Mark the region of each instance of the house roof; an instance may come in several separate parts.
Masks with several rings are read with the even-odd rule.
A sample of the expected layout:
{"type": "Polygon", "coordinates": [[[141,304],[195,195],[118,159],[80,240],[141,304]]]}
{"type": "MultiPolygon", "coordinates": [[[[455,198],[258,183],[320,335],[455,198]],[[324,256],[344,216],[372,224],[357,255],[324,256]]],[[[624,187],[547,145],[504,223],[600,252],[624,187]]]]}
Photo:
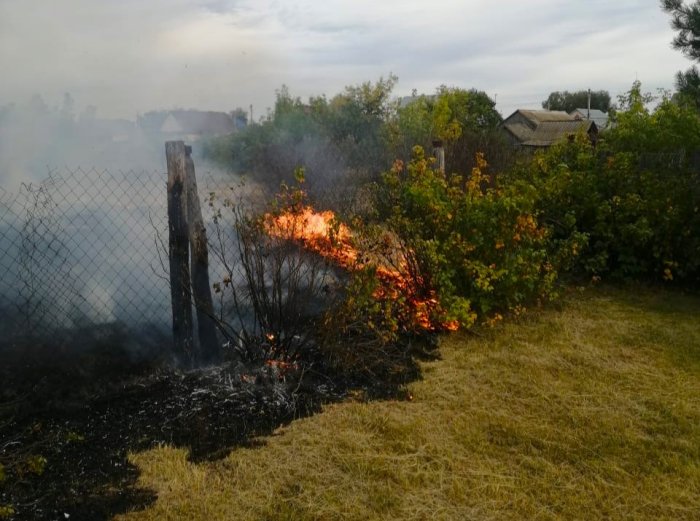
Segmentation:
{"type": "Polygon", "coordinates": [[[525,140],[529,139],[533,132],[532,128],[525,124],[520,122],[516,122],[512,123],[506,123],[502,126],[508,131],[520,142],[527,141],[525,140]]]}
{"type": "Polygon", "coordinates": [[[587,133],[593,131],[597,132],[598,128],[594,121],[577,118],[562,111],[528,110],[519,109],[504,121],[503,128],[512,135],[523,146],[541,147],[550,146],[565,136],[576,133],[582,129],[587,133]],[[524,123],[521,118],[513,117],[519,114],[528,121],[524,123]]]}
{"type": "Polygon", "coordinates": [[[515,113],[519,113],[532,122],[537,124],[547,122],[570,121],[574,119],[572,116],[563,111],[533,110],[518,109],[515,113]]]}
{"type": "Polygon", "coordinates": [[[522,145],[527,146],[549,146],[560,140],[565,136],[577,133],[582,130],[587,133],[593,130],[597,130],[597,127],[593,121],[585,120],[572,120],[568,121],[546,121],[537,126],[526,139],[522,141],[522,145]]]}
{"type": "Polygon", "coordinates": [[[166,122],[172,117],[179,125],[183,132],[190,134],[227,134],[235,131],[235,125],[232,118],[228,114],[221,112],[206,111],[186,110],[178,110],[176,111],[171,111],[166,122]]]}
{"type": "MultiPolygon", "coordinates": [[[[598,127],[601,128],[607,126],[608,120],[608,114],[598,109],[590,109],[590,115],[589,119],[595,122],[598,127]]],[[[575,117],[579,116],[585,120],[588,116],[588,108],[577,108],[570,114],[575,117]]]]}
{"type": "Polygon", "coordinates": [[[169,111],[156,111],[145,114],[139,118],[139,124],[146,130],[154,131],[204,135],[221,135],[235,132],[236,128],[232,117],[228,114],[221,112],[177,109],[169,111]]]}

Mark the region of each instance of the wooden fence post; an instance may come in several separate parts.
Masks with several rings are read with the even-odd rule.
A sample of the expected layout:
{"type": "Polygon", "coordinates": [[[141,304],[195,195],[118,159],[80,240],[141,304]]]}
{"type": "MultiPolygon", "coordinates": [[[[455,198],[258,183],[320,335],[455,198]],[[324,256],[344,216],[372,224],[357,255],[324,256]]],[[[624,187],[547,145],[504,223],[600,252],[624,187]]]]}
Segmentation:
{"type": "Polygon", "coordinates": [[[187,210],[187,198],[185,190],[185,182],[187,173],[185,144],[181,141],[170,141],[165,144],[168,173],[168,182],[167,186],[168,196],[169,254],[169,262],[173,327],[174,353],[180,364],[192,366],[194,360],[194,348],[192,326],[191,289],[190,285],[187,210]]]}
{"type": "Polygon", "coordinates": [[[197,188],[194,163],[191,157],[191,148],[186,146],[186,178],[185,187],[187,195],[187,220],[189,228],[190,254],[190,270],[192,281],[192,291],[197,317],[198,335],[201,358],[203,362],[208,363],[216,361],[219,357],[219,351],[210,281],[208,270],[209,264],[207,235],[202,216],[197,188]]]}
{"type": "Polygon", "coordinates": [[[436,157],[437,168],[441,173],[445,173],[445,151],[442,140],[436,140],[438,139],[432,141],[433,147],[433,151],[435,159],[436,157]]]}

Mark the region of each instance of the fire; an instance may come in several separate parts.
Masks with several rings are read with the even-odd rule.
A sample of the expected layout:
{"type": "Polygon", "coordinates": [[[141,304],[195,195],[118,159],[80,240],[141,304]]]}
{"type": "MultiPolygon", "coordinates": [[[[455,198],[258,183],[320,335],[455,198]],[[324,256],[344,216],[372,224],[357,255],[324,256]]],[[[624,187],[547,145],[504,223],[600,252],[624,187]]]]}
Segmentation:
{"type": "MultiPolygon", "coordinates": [[[[291,211],[274,216],[267,215],[267,233],[271,236],[302,242],[305,248],[315,252],[339,266],[350,271],[360,269],[365,266],[359,259],[368,257],[360,254],[353,242],[353,235],[349,227],[339,222],[332,211],[315,212],[312,207],[306,206],[300,210],[291,211]]],[[[433,331],[440,329],[455,331],[459,326],[456,321],[446,321],[436,324],[430,318],[439,307],[439,301],[435,295],[421,299],[416,297],[416,288],[414,282],[405,274],[407,262],[403,258],[397,261],[398,268],[379,265],[376,273],[382,285],[375,294],[376,298],[395,298],[399,291],[406,295],[416,323],[423,329],[433,331]]]]}
{"type": "Polygon", "coordinates": [[[292,362],[288,362],[274,359],[269,359],[265,361],[265,365],[271,368],[277,372],[282,379],[289,371],[294,371],[299,368],[298,364],[292,362]]]}
{"type": "Polygon", "coordinates": [[[334,213],[330,211],[316,212],[310,207],[306,206],[299,211],[284,213],[274,217],[269,216],[267,231],[271,236],[294,240],[302,242],[306,248],[332,260],[343,268],[350,269],[356,262],[358,253],[352,244],[352,234],[347,226],[337,221],[334,213]]]}

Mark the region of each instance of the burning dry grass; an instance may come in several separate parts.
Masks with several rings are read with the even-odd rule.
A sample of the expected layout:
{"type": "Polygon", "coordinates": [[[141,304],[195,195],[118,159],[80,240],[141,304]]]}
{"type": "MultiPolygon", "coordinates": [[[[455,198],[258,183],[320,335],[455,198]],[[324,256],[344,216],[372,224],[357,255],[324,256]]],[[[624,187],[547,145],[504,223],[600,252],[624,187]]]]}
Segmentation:
{"type": "Polygon", "coordinates": [[[443,360],[424,364],[424,380],[411,386],[413,402],[346,403],[329,406],[323,414],[292,423],[255,448],[235,450],[221,462],[189,464],[184,451],[165,447],[131,457],[143,472],[139,484],[156,489],[159,499],[150,509],[124,516],[119,520],[306,519],[514,519],[699,519],[700,509],[700,300],[673,293],[600,290],[570,296],[559,311],[551,310],[485,333],[481,338],[454,335],[442,345],[443,360]]]}
{"type": "Polygon", "coordinates": [[[378,251],[377,245],[364,244],[368,238],[356,237],[348,226],[340,222],[332,211],[317,212],[311,206],[302,206],[289,211],[267,216],[266,231],[271,236],[299,242],[307,249],[320,255],[337,266],[349,271],[361,270],[369,266],[374,266],[379,285],[373,296],[379,300],[396,300],[402,296],[406,298],[407,313],[410,317],[409,321],[422,330],[433,331],[456,331],[459,327],[458,321],[435,319],[441,313],[440,304],[434,291],[427,297],[419,297],[419,287],[423,285],[419,279],[420,275],[410,271],[408,261],[396,238],[385,230],[380,241],[383,247],[378,251]]]}

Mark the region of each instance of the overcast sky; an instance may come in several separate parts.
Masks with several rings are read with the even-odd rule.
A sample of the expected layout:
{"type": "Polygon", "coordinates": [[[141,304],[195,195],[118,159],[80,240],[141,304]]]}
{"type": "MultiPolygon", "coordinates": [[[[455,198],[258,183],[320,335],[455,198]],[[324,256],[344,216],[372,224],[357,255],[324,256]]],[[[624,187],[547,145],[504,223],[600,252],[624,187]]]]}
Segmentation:
{"type": "Polygon", "coordinates": [[[646,91],[672,87],[675,72],[691,65],[680,53],[669,48],[674,34],[657,0],[247,0],[0,0],[0,104],[25,101],[33,94],[40,94],[52,106],[60,104],[64,92],[71,92],[77,109],[96,104],[99,116],[135,119],[137,112],[178,107],[225,110],[253,105],[256,119],[273,103],[275,90],[285,83],[293,95],[335,94],[346,86],[394,73],[400,78],[395,94],[432,93],[439,84],[480,89],[497,98],[497,107],[505,117],[517,107],[537,108],[552,90],[607,89],[614,96],[627,89],[637,77],[646,91]]]}

